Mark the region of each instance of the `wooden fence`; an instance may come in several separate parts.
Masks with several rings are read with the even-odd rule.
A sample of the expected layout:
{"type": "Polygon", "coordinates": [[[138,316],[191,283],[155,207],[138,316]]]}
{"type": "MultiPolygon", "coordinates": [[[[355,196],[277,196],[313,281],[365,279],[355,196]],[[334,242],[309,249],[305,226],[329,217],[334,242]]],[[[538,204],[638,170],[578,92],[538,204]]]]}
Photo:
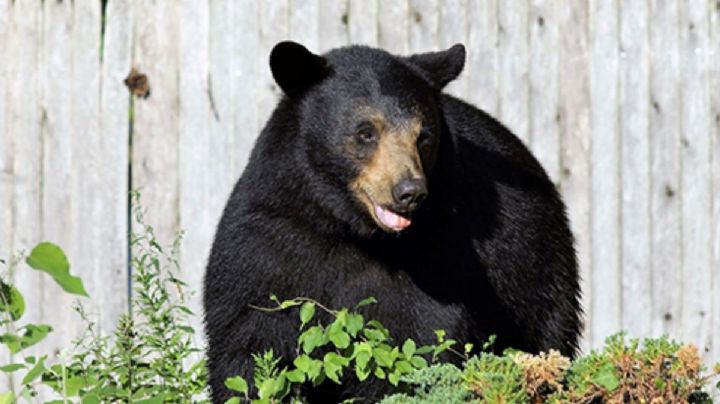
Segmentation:
{"type": "MultiPolygon", "coordinates": [[[[582,267],[586,316],[585,348],[599,345],[607,335],[623,329],[636,336],[668,334],[699,344],[709,358],[720,359],[720,2],[705,0],[572,1],[530,0],[398,0],[153,1],[149,0],[70,1],[0,0],[0,255],[7,257],[44,239],[59,243],[68,253],[74,271],[84,278],[92,300],[86,304],[103,331],[110,332],[118,316],[128,307],[128,189],[140,189],[149,221],[167,243],[178,228],[186,231],[180,256],[185,280],[200,292],[205,262],[215,226],[232,185],[241,172],[256,137],[280,95],[267,68],[268,52],[277,41],[290,37],[319,52],[350,43],[365,43],[402,54],[441,49],[462,41],[469,56],[463,75],[447,89],[498,117],[532,148],[561,190],[568,205],[582,267]],[[123,82],[133,66],[148,77],[152,93],[145,99],[132,97],[123,82]]],[[[22,269],[14,279],[28,298],[27,319],[54,325],[53,347],[66,347],[81,327],[68,298],[38,273],[22,269]]],[[[192,303],[199,312],[199,292],[192,303]]]]}

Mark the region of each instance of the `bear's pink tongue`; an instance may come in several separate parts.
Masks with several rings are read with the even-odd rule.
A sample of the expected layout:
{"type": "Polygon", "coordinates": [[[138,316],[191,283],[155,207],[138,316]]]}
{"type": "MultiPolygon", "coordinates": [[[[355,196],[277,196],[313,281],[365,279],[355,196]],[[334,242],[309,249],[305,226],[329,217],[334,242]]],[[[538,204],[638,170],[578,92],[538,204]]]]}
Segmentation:
{"type": "Polygon", "coordinates": [[[410,226],[411,222],[410,220],[386,209],[376,204],[375,204],[374,208],[377,216],[380,221],[386,226],[394,230],[398,231],[402,230],[407,227],[410,226]]]}

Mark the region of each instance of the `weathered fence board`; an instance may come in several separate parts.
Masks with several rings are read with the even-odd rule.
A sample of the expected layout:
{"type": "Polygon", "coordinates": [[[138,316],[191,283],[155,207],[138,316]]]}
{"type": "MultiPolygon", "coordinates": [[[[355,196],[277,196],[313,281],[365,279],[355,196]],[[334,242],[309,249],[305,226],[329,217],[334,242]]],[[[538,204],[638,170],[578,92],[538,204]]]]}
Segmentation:
{"type": "Polygon", "coordinates": [[[557,3],[550,0],[536,0],[531,3],[527,22],[529,31],[528,55],[529,105],[528,115],[529,145],[548,173],[553,182],[560,184],[560,159],[559,80],[559,55],[556,51],[560,45],[557,3]]]}
{"type": "MultiPolygon", "coordinates": [[[[46,238],[66,248],[75,272],[82,275],[92,299],[85,305],[104,333],[111,332],[118,316],[127,310],[128,190],[140,188],[148,220],[164,244],[170,244],[177,229],[186,231],[180,254],[182,276],[197,292],[191,299],[192,309],[201,314],[200,285],[214,230],[232,186],[246,164],[252,145],[281,95],[270,74],[267,58],[274,43],[291,38],[320,53],[352,42],[378,46],[397,53],[428,52],[465,42],[468,51],[465,71],[447,90],[499,117],[530,146],[559,188],[567,204],[580,261],[587,327],[582,347],[600,346],[606,336],[624,328],[637,335],[668,334],[697,343],[714,360],[720,355],[720,279],[720,14],[715,4],[704,0],[628,2],[624,0],[556,3],[549,0],[412,0],[400,1],[322,0],[145,2],[132,0],[101,2],[41,2],[0,0],[0,255],[5,258],[46,238]],[[123,81],[133,66],[149,78],[151,93],[148,98],[131,97],[123,81]]],[[[72,301],[36,272],[20,268],[14,280],[28,297],[27,320],[51,323],[57,330],[48,345],[63,348],[82,325],[69,309],[72,301]]]]}
{"type": "MultiPolygon", "coordinates": [[[[99,118],[99,133],[94,135],[97,139],[97,158],[102,164],[99,188],[95,194],[98,213],[88,225],[95,226],[97,240],[93,241],[94,255],[89,267],[83,270],[96,272],[89,287],[94,309],[91,313],[104,333],[113,329],[119,316],[128,311],[128,250],[122,247],[128,245],[128,198],[129,170],[130,96],[123,81],[131,67],[134,12],[132,0],[114,0],[107,3],[100,70],[99,118]]],[[[80,254],[86,254],[88,250],[80,250],[80,254]]],[[[79,198],[84,193],[80,190],[79,198]]]]}
{"type": "MultiPolygon", "coordinates": [[[[712,156],[712,174],[711,191],[713,211],[710,223],[712,227],[713,261],[711,265],[714,280],[713,291],[714,298],[712,324],[716,331],[720,322],[720,49],[716,46],[709,50],[711,112],[713,126],[711,130],[712,156]]],[[[710,22],[710,44],[720,44],[720,12],[711,13],[710,22]]],[[[720,356],[720,333],[713,332],[712,349],[708,356],[717,360],[720,356]]]]}
{"type": "MultiPolygon", "coordinates": [[[[210,204],[210,196],[214,194],[213,184],[214,173],[209,169],[216,160],[212,158],[210,151],[210,141],[212,133],[211,124],[215,117],[211,112],[213,95],[211,91],[210,58],[210,32],[209,28],[211,7],[217,3],[200,2],[187,0],[179,4],[179,16],[180,26],[184,27],[179,33],[180,64],[179,69],[179,139],[180,183],[179,187],[180,229],[189,229],[184,234],[180,256],[181,278],[197,292],[189,298],[189,302],[197,316],[191,324],[197,332],[202,330],[202,296],[194,285],[202,285],[203,272],[195,269],[204,267],[215,228],[211,218],[216,216],[207,208],[210,204]]],[[[203,344],[203,333],[196,333],[195,344],[203,344]]],[[[231,136],[232,130],[223,134],[223,139],[231,136]]],[[[231,100],[223,99],[223,106],[231,100]]],[[[224,120],[230,120],[230,116],[224,116],[224,120]]],[[[232,13],[226,14],[232,17],[232,13]]]]}
{"type": "MultiPolygon", "coordinates": [[[[12,199],[13,192],[12,183],[13,179],[12,164],[12,137],[8,129],[8,97],[7,88],[9,63],[0,63],[0,258],[7,260],[11,259],[12,247],[12,230],[13,226],[12,199]]],[[[10,26],[10,0],[0,0],[0,44],[9,44],[10,26]]],[[[8,350],[2,349],[0,353],[0,362],[9,364],[10,356],[8,350]]],[[[0,46],[0,60],[8,60],[8,46],[0,46]]],[[[0,386],[4,387],[4,382],[0,381],[0,386]]]]}
{"type": "MultiPolygon", "coordinates": [[[[7,104],[8,116],[7,131],[12,137],[12,207],[12,238],[9,251],[28,250],[43,237],[42,230],[44,219],[42,209],[42,179],[43,147],[41,127],[44,119],[42,112],[40,81],[40,55],[42,48],[42,8],[33,2],[15,2],[10,11],[10,28],[8,41],[7,59],[14,62],[8,65],[7,77],[7,104]]],[[[14,282],[27,294],[26,301],[38,303],[27,306],[23,319],[32,322],[48,322],[54,313],[44,313],[43,296],[45,277],[37,271],[21,270],[14,273],[14,282]]],[[[31,352],[38,352],[36,347],[31,347],[31,352]]]]}
{"type": "Polygon", "coordinates": [[[711,324],[712,312],[712,288],[713,272],[718,272],[712,266],[711,196],[711,135],[709,57],[710,48],[708,19],[709,3],[705,1],[691,1],[680,4],[680,98],[681,166],[682,172],[680,189],[682,210],[682,294],[681,327],[679,332],[671,332],[686,340],[694,342],[703,350],[709,349],[712,336],[718,329],[711,324]]]}
{"type": "Polygon", "coordinates": [[[681,305],[677,304],[681,299],[681,253],[680,180],[680,142],[679,119],[680,104],[679,95],[679,33],[678,4],[659,0],[653,0],[650,4],[650,20],[656,23],[649,25],[650,53],[650,104],[652,108],[649,125],[651,163],[650,167],[651,187],[650,211],[651,221],[651,269],[653,276],[653,308],[650,316],[653,320],[653,334],[666,333],[679,327],[681,305]]]}
{"type": "MultiPolygon", "coordinates": [[[[521,139],[527,143],[529,139],[529,72],[528,23],[528,4],[524,1],[509,2],[505,1],[498,1],[498,44],[497,49],[499,60],[499,75],[498,79],[499,93],[499,105],[498,118],[521,139]]],[[[473,71],[466,74],[475,74],[473,71]]]]}
{"type": "Polygon", "coordinates": [[[163,240],[171,241],[178,230],[179,203],[178,194],[179,183],[178,140],[178,76],[179,64],[178,39],[179,25],[177,4],[173,2],[150,2],[140,1],[135,3],[135,15],[133,65],[149,78],[150,96],[146,98],[135,98],[133,106],[133,128],[131,141],[132,187],[141,191],[143,202],[148,210],[148,224],[152,225],[158,237],[163,240]]]}
{"type": "Polygon", "coordinates": [[[466,44],[468,50],[465,68],[468,86],[467,95],[467,100],[477,106],[483,109],[492,115],[497,115],[499,108],[499,91],[497,78],[499,74],[499,61],[497,48],[499,39],[498,35],[497,14],[498,0],[489,0],[485,1],[468,1],[467,19],[471,22],[472,29],[468,29],[466,44]]]}
{"type": "Polygon", "coordinates": [[[618,1],[590,1],[589,27],[591,46],[589,55],[591,63],[590,76],[591,120],[592,133],[590,149],[591,153],[591,185],[592,199],[591,210],[592,274],[591,281],[593,285],[603,285],[600,293],[593,293],[592,300],[593,326],[591,336],[593,344],[597,344],[621,327],[621,318],[620,239],[620,169],[618,117],[619,48],[618,31],[618,1]]]}
{"type": "Polygon", "coordinates": [[[650,163],[649,130],[649,59],[647,30],[648,6],[646,2],[626,2],[621,2],[620,10],[619,65],[620,73],[619,96],[619,115],[621,198],[621,244],[620,248],[621,290],[621,327],[633,335],[649,335],[652,331],[652,317],[647,315],[647,310],[652,307],[652,276],[650,254],[650,212],[649,205],[651,180],[649,174],[650,163]]]}
{"type": "MultiPolygon", "coordinates": [[[[92,259],[92,255],[75,254],[75,240],[84,227],[82,221],[74,222],[73,209],[76,203],[83,203],[92,199],[73,201],[73,168],[81,151],[73,147],[86,133],[79,134],[75,126],[76,114],[85,115],[73,103],[75,82],[70,78],[74,78],[75,66],[74,54],[64,42],[75,37],[73,30],[78,27],[73,24],[73,8],[70,3],[45,2],[43,6],[41,24],[38,29],[42,44],[40,52],[40,72],[39,76],[41,97],[42,165],[41,197],[42,209],[42,238],[56,240],[69,254],[73,267],[73,271],[93,268],[84,264],[84,260],[92,259]]],[[[68,346],[71,339],[78,334],[78,322],[73,321],[76,314],[71,308],[73,297],[60,292],[60,288],[47,281],[32,292],[46,314],[45,321],[52,325],[54,331],[45,342],[54,350],[68,346]]],[[[88,77],[82,79],[78,86],[88,86],[84,96],[94,98],[93,87],[93,73],[88,77]]],[[[93,276],[92,271],[81,273],[85,279],[93,276]]],[[[95,111],[87,111],[96,117],[95,111]]]]}
{"type": "Polygon", "coordinates": [[[403,54],[407,53],[408,43],[408,38],[409,6],[408,2],[396,1],[393,2],[383,1],[378,2],[378,36],[379,40],[378,45],[389,52],[403,54]]]}
{"type": "Polygon", "coordinates": [[[590,145],[592,133],[590,126],[590,93],[589,86],[590,68],[587,56],[590,47],[587,27],[589,15],[587,2],[572,2],[566,7],[562,7],[559,22],[560,31],[564,33],[559,51],[560,59],[561,137],[561,191],[567,205],[569,216],[575,236],[581,275],[586,324],[583,345],[583,349],[592,346],[592,336],[594,313],[591,303],[596,292],[593,288],[592,278],[590,212],[591,205],[590,182],[590,145]]]}

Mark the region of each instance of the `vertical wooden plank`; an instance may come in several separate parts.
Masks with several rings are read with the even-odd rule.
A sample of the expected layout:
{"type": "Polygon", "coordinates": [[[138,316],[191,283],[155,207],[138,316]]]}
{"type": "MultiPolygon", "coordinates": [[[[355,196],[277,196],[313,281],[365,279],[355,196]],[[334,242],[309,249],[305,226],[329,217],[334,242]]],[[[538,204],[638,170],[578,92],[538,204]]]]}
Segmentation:
{"type": "Polygon", "coordinates": [[[275,106],[281,95],[281,91],[274,81],[270,72],[268,65],[269,55],[274,45],[280,41],[287,39],[289,34],[289,4],[288,0],[280,0],[269,2],[259,2],[260,43],[259,54],[256,62],[265,61],[258,77],[256,90],[258,109],[258,127],[263,128],[275,106]]]}
{"type": "Polygon", "coordinates": [[[148,78],[151,92],[147,99],[136,98],[134,104],[134,119],[131,151],[132,175],[132,187],[141,191],[142,203],[147,210],[146,218],[153,227],[160,241],[167,244],[171,242],[178,228],[178,189],[179,185],[178,170],[178,18],[176,2],[156,2],[136,1],[136,25],[134,63],[148,78]]]}
{"type": "Polygon", "coordinates": [[[650,336],[652,332],[652,278],[650,248],[650,193],[649,98],[649,83],[648,10],[648,3],[644,1],[622,1],[620,7],[620,88],[619,92],[621,152],[620,169],[622,193],[621,207],[622,237],[621,253],[622,257],[622,329],[636,336],[650,336]]]}
{"type": "MultiPolygon", "coordinates": [[[[720,90],[720,4],[716,3],[710,10],[710,76],[710,87],[713,127],[711,131],[712,153],[712,172],[711,191],[713,211],[711,222],[713,227],[713,260],[711,267],[714,272],[714,286],[713,290],[714,302],[714,310],[712,324],[714,330],[720,329],[720,90]]],[[[713,349],[709,356],[709,361],[720,362],[720,333],[715,332],[712,341],[713,349]]],[[[720,393],[716,389],[714,399],[720,401],[720,393]]]]}
{"type": "MultiPolygon", "coordinates": [[[[23,250],[28,253],[33,246],[42,239],[42,215],[41,194],[43,153],[41,127],[42,115],[40,105],[39,68],[42,33],[42,8],[35,2],[18,2],[13,3],[10,12],[10,27],[7,54],[7,60],[12,61],[7,68],[7,87],[8,133],[12,135],[13,190],[11,251],[23,250]]],[[[39,302],[39,304],[27,304],[23,320],[29,322],[42,322],[46,319],[42,304],[45,276],[39,272],[22,267],[14,275],[14,281],[25,297],[26,302],[39,302]]],[[[36,352],[37,347],[31,347],[28,353],[36,352]]]]}
{"type": "MultiPolygon", "coordinates": [[[[93,298],[88,305],[88,310],[98,314],[97,322],[107,333],[114,329],[118,316],[127,310],[127,268],[125,248],[127,244],[123,236],[128,227],[117,217],[126,218],[125,203],[118,203],[117,198],[123,198],[128,185],[116,182],[118,176],[125,178],[127,154],[120,151],[127,148],[127,142],[118,144],[108,138],[108,133],[101,131],[100,106],[102,101],[100,81],[101,2],[73,2],[73,28],[71,40],[74,49],[73,56],[72,94],[73,104],[73,132],[70,138],[73,156],[72,163],[72,210],[73,224],[77,229],[73,235],[71,258],[75,263],[76,272],[86,280],[88,292],[93,298]],[[120,150],[112,150],[117,146],[120,150]]],[[[119,140],[126,140],[128,136],[124,132],[119,140]]],[[[120,98],[127,102],[127,97],[124,93],[120,98]]]]}
{"type": "MultiPolygon", "coordinates": [[[[212,156],[209,152],[209,147],[211,132],[211,102],[213,98],[209,86],[209,8],[220,2],[201,2],[185,0],[180,3],[179,20],[181,29],[179,33],[180,60],[179,71],[179,147],[180,169],[180,226],[184,233],[181,251],[181,277],[195,293],[189,296],[188,305],[196,315],[192,319],[191,326],[196,330],[194,343],[198,346],[204,346],[202,319],[202,295],[200,286],[203,282],[205,266],[216,222],[209,219],[219,213],[210,211],[210,201],[214,196],[221,197],[210,185],[211,175],[228,176],[228,173],[209,172],[209,167],[216,167],[215,162],[225,157],[223,163],[227,165],[231,163],[226,156],[212,156]]],[[[212,133],[224,139],[232,139],[232,132],[221,133],[212,133]]],[[[217,20],[218,28],[229,28],[232,26],[223,25],[217,20]]],[[[221,101],[223,106],[231,102],[229,97],[221,101]]],[[[230,121],[231,117],[224,114],[223,121],[230,121]]],[[[228,52],[225,57],[232,58],[232,53],[228,52]]],[[[226,14],[232,19],[232,13],[226,14]]]]}
{"type": "Polygon", "coordinates": [[[348,0],[319,0],[319,24],[320,30],[319,47],[318,52],[325,52],[334,48],[347,45],[349,42],[349,4],[348,0]]]}
{"type": "MultiPolygon", "coordinates": [[[[7,61],[6,63],[0,63],[0,257],[8,263],[14,253],[12,244],[13,236],[12,228],[13,222],[13,155],[12,134],[10,130],[8,111],[10,102],[8,89],[9,65],[13,62],[9,58],[10,30],[10,16],[12,3],[8,0],[0,0],[0,45],[0,60],[7,61]]],[[[0,380],[0,389],[7,390],[11,388],[11,377],[3,376],[0,380]]],[[[9,364],[11,356],[7,349],[0,351],[0,362],[9,364]]],[[[1,266],[3,270],[7,269],[7,264],[1,266]]]]}
{"type": "Polygon", "coordinates": [[[11,242],[12,238],[12,175],[13,157],[12,136],[9,130],[8,108],[9,104],[8,91],[8,77],[10,61],[8,53],[10,40],[10,22],[11,4],[10,0],[0,0],[0,37],[0,43],[5,45],[0,47],[0,60],[8,62],[0,64],[0,257],[7,260],[12,254],[11,242]]]}
{"type": "MultiPolygon", "coordinates": [[[[465,43],[467,39],[467,32],[468,28],[467,13],[468,7],[465,0],[445,0],[439,10],[438,48],[432,50],[437,51],[446,49],[457,43],[465,43]]],[[[460,76],[446,87],[443,91],[463,99],[466,98],[468,89],[467,78],[467,73],[464,69],[460,76]]]]}
{"type": "Polygon", "coordinates": [[[319,18],[320,16],[318,0],[293,0],[290,5],[289,38],[304,45],[313,52],[318,52],[320,36],[319,18]]]}
{"type": "Polygon", "coordinates": [[[440,4],[438,0],[409,0],[409,30],[408,53],[416,53],[436,51],[438,50],[439,14],[440,4]]]}
{"type": "MultiPolygon", "coordinates": [[[[234,183],[238,178],[246,164],[255,141],[268,116],[259,116],[258,104],[251,102],[247,102],[248,97],[252,98],[266,96],[269,92],[268,88],[273,83],[268,61],[270,49],[263,47],[260,34],[258,2],[249,2],[241,7],[236,4],[234,22],[234,61],[232,102],[235,107],[234,136],[233,150],[234,154],[233,161],[232,177],[228,186],[224,191],[228,196],[234,183]],[[268,87],[257,87],[258,82],[269,82],[268,87]],[[259,89],[264,95],[258,94],[259,89]]],[[[223,199],[217,207],[215,221],[219,218],[225,199],[223,199]]],[[[224,35],[220,31],[211,35],[224,35]]]]}
{"type": "Polygon", "coordinates": [[[499,31],[499,58],[500,62],[499,77],[499,119],[527,144],[529,143],[529,70],[528,27],[528,21],[529,9],[527,0],[509,2],[505,1],[499,3],[498,17],[499,31]]]}
{"type": "Polygon", "coordinates": [[[497,115],[499,108],[499,90],[498,86],[499,70],[499,44],[497,11],[498,13],[498,0],[489,0],[485,1],[468,1],[468,27],[466,73],[468,87],[467,94],[467,100],[492,115],[497,115]]]}
{"type": "Polygon", "coordinates": [[[372,46],[378,46],[379,34],[378,25],[378,4],[379,0],[349,0],[348,24],[349,30],[349,39],[352,44],[356,44],[372,46]]]}
{"type": "Polygon", "coordinates": [[[594,322],[594,314],[591,302],[594,292],[591,287],[592,269],[590,233],[590,96],[588,84],[589,72],[588,53],[589,49],[588,26],[588,6],[586,2],[571,2],[565,7],[560,7],[559,30],[564,33],[561,38],[560,83],[561,123],[561,192],[568,208],[568,213],[575,238],[579,262],[586,324],[582,347],[585,351],[591,344],[591,332],[594,322]]]}
{"type": "Polygon", "coordinates": [[[708,18],[710,2],[704,1],[689,1],[681,4],[680,25],[681,119],[681,140],[682,248],[682,304],[680,336],[686,341],[696,343],[701,350],[709,349],[712,333],[718,331],[712,328],[712,252],[710,219],[712,212],[710,192],[711,188],[711,130],[709,72],[710,48],[708,18]]]}
{"type": "Polygon", "coordinates": [[[97,239],[93,253],[93,267],[100,271],[93,276],[92,299],[100,310],[99,326],[101,331],[108,334],[114,330],[118,317],[128,311],[128,290],[127,249],[128,213],[129,155],[130,95],[123,81],[131,67],[134,15],[134,0],[111,0],[107,4],[103,39],[99,102],[99,132],[94,135],[98,162],[102,162],[103,171],[93,195],[97,199],[92,223],[97,239]]]}
{"type": "Polygon", "coordinates": [[[662,0],[652,0],[650,4],[650,22],[649,32],[651,61],[650,66],[650,102],[652,109],[649,125],[651,162],[650,176],[651,180],[651,268],[653,275],[653,334],[660,335],[678,328],[680,320],[682,282],[680,196],[680,146],[679,51],[679,15],[678,2],[669,2],[662,0]]]}
{"type": "MultiPolygon", "coordinates": [[[[222,0],[210,1],[208,32],[205,45],[200,45],[199,51],[206,49],[200,58],[209,58],[206,76],[206,90],[200,93],[209,101],[210,118],[208,122],[209,130],[207,142],[209,160],[205,163],[204,170],[210,185],[217,193],[218,198],[224,198],[235,179],[234,162],[235,152],[234,137],[235,111],[241,112],[248,102],[241,99],[235,101],[235,85],[240,83],[235,75],[235,58],[240,56],[237,48],[238,44],[234,35],[235,29],[247,30],[251,27],[237,27],[235,21],[235,7],[243,8],[237,2],[222,0]]],[[[221,207],[221,205],[213,203],[212,208],[221,207]]],[[[264,60],[255,55],[259,63],[264,60]]],[[[248,117],[254,122],[257,118],[248,117]]]]}
{"type": "Polygon", "coordinates": [[[380,1],[378,4],[378,46],[394,54],[406,54],[408,49],[408,29],[409,5],[407,0],[401,0],[397,1],[380,1]]]}
{"type": "Polygon", "coordinates": [[[547,0],[533,0],[530,6],[528,22],[529,26],[529,81],[530,85],[529,96],[529,136],[531,140],[530,147],[553,181],[558,185],[560,180],[560,149],[559,72],[559,56],[560,38],[557,3],[547,0]]]}
{"type": "Polygon", "coordinates": [[[620,236],[620,191],[618,113],[618,2],[614,1],[595,1],[590,3],[591,67],[590,85],[591,93],[591,123],[592,127],[591,158],[591,180],[592,202],[591,216],[592,264],[592,285],[597,289],[593,296],[593,344],[598,346],[607,336],[619,331],[621,324],[621,319],[620,236]]]}
{"type": "MultiPolygon", "coordinates": [[[[39,73],[41,104],[42,157],[42,220],[36,219],[42,230],[42,238],[58,244],[65,250],[75,273],[80,269],[77,255],[73,245],[74,234],[84,231],[72,219],[72,169],[73,155],[72,151],[73,121],[75,110],[72,99],[73,73],[73,50],[72,31],[77,28],[73,20],[73,8],[71,3],[45,2],[36,6],[43,10],[39,73]]],[[[61,348],[68,346],[72,339],[76,337],[80,322],[72,308],[73,297],[62,292],[60,288],[51,282],[46,282],[43,291],[42,309],[46,318],[42,320],[52,326],[54,330],[43,343],[43,350],[55,356],[61,348]]],[[[88,283],[88,272],[83,278],[88,283]]]]}

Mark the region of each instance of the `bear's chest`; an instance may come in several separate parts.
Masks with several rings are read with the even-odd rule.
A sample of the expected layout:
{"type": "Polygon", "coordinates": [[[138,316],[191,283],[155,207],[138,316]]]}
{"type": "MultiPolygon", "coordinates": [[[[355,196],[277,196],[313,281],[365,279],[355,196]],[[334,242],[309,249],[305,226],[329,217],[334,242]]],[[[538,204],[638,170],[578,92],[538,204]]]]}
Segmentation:
{"type": "Polygon", "coordinates": [[[341,248],[326,257],[313,272],[325,285],[322,298],[334,307],[352,307],[364,298],[375,297],[378,303],[362,309],[366,317],[378,320],[391,330],[400,330],[395,334],[396,339],[414,338],[423,343],[434,343],[434,330],[443,329],[456,338],[467,340],[476,338],[469,331],[474,323],[472,313],[482,291],[479,287],[478,269],[470,270],[458,261],[457,265],[449,265],[447,257],[433,257],[432,251],[408,251],[404,248],[392,251],[368,251],[353,247],[341,248]],[[466,287],[474,284],[478,289],[466,287]]]}

